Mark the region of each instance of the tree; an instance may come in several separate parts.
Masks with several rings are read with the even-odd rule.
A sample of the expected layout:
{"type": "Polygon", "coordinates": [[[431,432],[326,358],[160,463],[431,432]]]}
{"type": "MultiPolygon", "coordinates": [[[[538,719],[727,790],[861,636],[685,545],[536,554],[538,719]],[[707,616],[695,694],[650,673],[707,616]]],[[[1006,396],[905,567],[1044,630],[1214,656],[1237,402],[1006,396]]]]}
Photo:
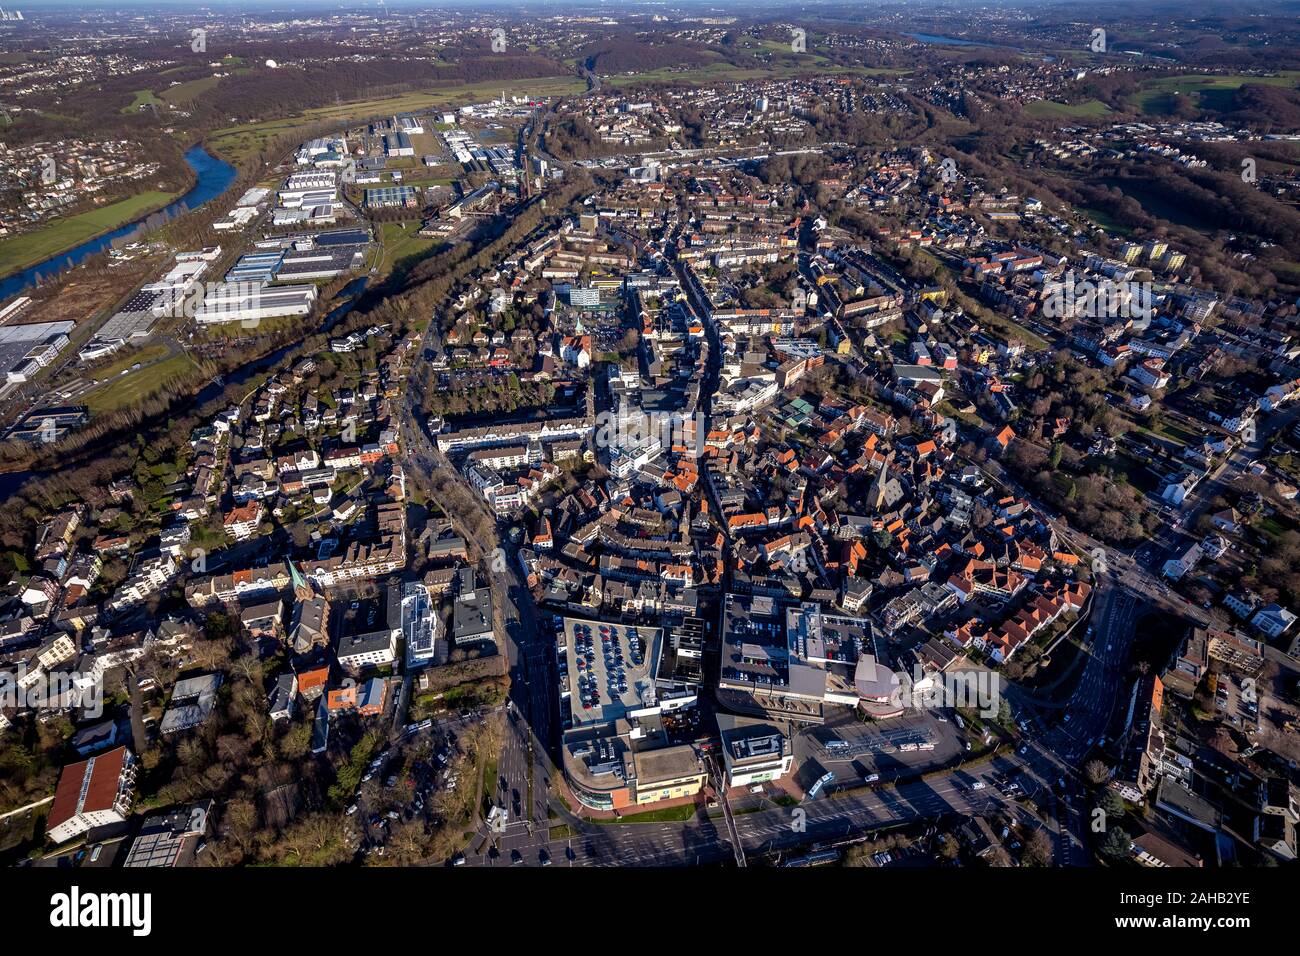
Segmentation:
{"type": "Polygon", "coordinates": [[[1101,849],[1102,855],[1112,860],[1120,860],[1128,857],[1131,838],[1124,829],[1116,827],[1110,829],[1106,839],[1103,843],[1101,849]]]}
{"type": "Polygon", "coordinates": [[[1109,768],[1100,760],[1094,759],[1087,762],[1084,767],[1084,774],[1090,785],[1095,786],[1099,786],[1104,783],[1109,779],[1109,768]]]}
{"type": "Polygon", "coordinates": [[[1033,831],[1027,839],[1025,846],[1024,858],[1031,866],[1046,866],[1051,863],[1053,856],[1052,842],[1043,827],[1033,831]]]}

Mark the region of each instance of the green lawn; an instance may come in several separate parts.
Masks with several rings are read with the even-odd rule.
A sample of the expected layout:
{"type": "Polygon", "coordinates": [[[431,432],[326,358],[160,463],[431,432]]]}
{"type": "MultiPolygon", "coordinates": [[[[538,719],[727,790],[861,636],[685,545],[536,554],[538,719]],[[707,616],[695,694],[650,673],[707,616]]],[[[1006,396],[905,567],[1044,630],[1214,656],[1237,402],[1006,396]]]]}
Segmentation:
{"type": "Polygon", "coordinates": [[[1048,348],[1050,343],[1036,333],[1014,321],[1009,317],[990,311],[985,319],[981,320],[983,325],[996,329],[1007,339],[1017,338],[1021,340],[1027,348],[1034,350],[1040,350],[1048,348]]]}
{"type": "Polygon", "coordinates": [[[1294,71],[1282,71],[1276,76],[1224,76],[1205,74],[1187,74],[1164,77],[1143,83],[1141,88],[1130,100],[1145,114],[1163,114],[1168,112],[1175,95],[1198,95],[1205,104],[1220,108],[1226,107],[1226,96],[1246,84],[1269,85],[1296,88],[1300,72],[1294,71]]]}
{"type": "Polygon", "coordinates": [[[694,818],[696,811],[694,804],[686,804],[680,806],[672,807],[632,814],[625,814],[617,819],[599,819],[591,821],[601,824],[658,823],[685,822],[694,818]]]}
{"type": "Polygon", "coordinates": [[[146,191],[118,202],[72,216],[56,220],[34,231],[0,240],[0,276],[4,276],[40,262],[164,206],[179,194],[157,191],[146,191]]]}
{"type": "Polygon", "coordinates": [[[158,106],[163,105],[161,100],[149,89],[135,91],[132,103],[121,109],[121,113],[131,113],[138,112],[147,106],[151,105],[158,106]]]}
{"type": "Polygon", "coordinates": [[[120,374],[134,364],[138,363],[143,364],[158,360],[167,354],[168,348],[162,345],[155,345],[136,350],[132,350],[129,354],[123,355],[108,365],[91,373],[96,383],[104,383],[109,379],[120,374]]]}
{"type": "Polygon", "coordinates": [[[125,375],[119,375],[97,386],[85,395],[82,401],[89,409],[92,415],[104,414],[128,407],[148,397],[167,383],[192,371],[196,367],[189,355],[181,354],[125,375]]]}
{"type": "Polygon", "coordinates": [[[379,234],[383,247],[383,258],[380,264],[380,275],[388,275],[408,260],[417,260],[424,257],[441,240],[419,236],[418,231],[421,225],[417,220],[406,222],[386,222],[380,224],[379,234]]]}
{"type": "Polygon", "coordinates": [[[1120,235],[1128,235],[1132,232],[1130,228],[1119,223],[1110,215],[1104,211],[1087,207],[1079,207],[1078,210],[1106,231],[1120,235]]]}
{"type": "Polygon", "coordinates": [[[508,95],[552,96],[573,94],[586,89],[586,83],[577,77],[558,76],[500,82],[483,82],[424,92],[409,93],[387,98],[346,102],[338,105],[307,110],[293,117],[237,126],[215,131],[207,141],[208,148],[236,164],[264,147],[269,140],[281,135],[298,133],[321,121],[350,122],[373,116],[470,103],[499,96],[504,91],[508,95]]]}
{"type": "Polygon", "coordinates": [[[170,87],[161,93],[161,99],[169,103],[178,104],[191,102],[201,94],[216,87],[220,81],[220,77],[208,76],[185,82],[170,87]]]}
{"type": "Polygon", "coordinates": [[[1067,104],[1046,100],[1036,100],[1025,105],[1024,111],[1032,116],[1055,118],[1061,117],[1078,118],[1091,118],[1104,116],[1110,112],[1109,106],[1100,101],[1095,99],[1076,104],[1067,104]]]}

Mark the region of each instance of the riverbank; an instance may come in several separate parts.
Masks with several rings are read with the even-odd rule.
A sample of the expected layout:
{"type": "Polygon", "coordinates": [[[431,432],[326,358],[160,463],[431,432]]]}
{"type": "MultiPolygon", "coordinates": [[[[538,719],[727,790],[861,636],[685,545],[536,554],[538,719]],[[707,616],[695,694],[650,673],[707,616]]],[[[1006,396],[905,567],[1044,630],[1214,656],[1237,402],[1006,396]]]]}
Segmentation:
{"type": "Polygon", "coordinates": [[[0,280],[28,268],[50,262],[79,245],[93,240],[127,223],[146,218],[169,204],[183,193],[150,190],[108,205],[54,221],[39,229],[0,240],[0,280]]]}
{"type": "MultiPolygon", "coordinates": [[[[114,204],[57,222],[37,232],[0,241],[0,252],[6,243],[32,242],[52,229],[76,229],[72,224],[84,216],[96,217],[90,222],[96,226],[91,236],[71,245],[60,243],[63,247],[32,263],[31,258],[37,255],[34,247],[23,265],[18,259],[10,263],[7,255],[0,254],[0,299],[17,294],[42,279],[49,279],[92,256],[110,248],[115,240],[133,232],[150,217],[160,212],[170,218],[194,211],[226,191],[237,180],[238,172],[233,166],[210,154],[199,144],[185,150],[184,158],[193,176],[190,187],[181,196],[159,192],[143,193],[122,202],[136,204],[131,214],[120,218],[116,227],[107,223],[104,215],[122,204],[114,204]]],[[[63,232],[49,234],[53,237],[68,235],[63,232]]]]}

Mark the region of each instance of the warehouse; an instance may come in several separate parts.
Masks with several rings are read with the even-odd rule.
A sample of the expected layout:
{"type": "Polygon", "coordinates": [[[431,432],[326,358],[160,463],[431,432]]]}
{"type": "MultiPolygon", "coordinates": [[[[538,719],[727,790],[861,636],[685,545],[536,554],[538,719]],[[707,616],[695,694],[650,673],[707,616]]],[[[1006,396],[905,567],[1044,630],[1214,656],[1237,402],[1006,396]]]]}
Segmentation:
{"type": "Polygon", "coordinates": [[[365,246],[330,246],[325,248],[287,253],[276,276],[279,281],[327,279],[362,266],[365,246]]]}
{"type": "Polygon", "coordinates": [[[312,285],[264,286],[241,283],[226,283],[209,291],[201,307],[195,314],[195,321],[200,324],[213,324],[233,322],[255,322],[262,319],[286,316],[304,316],[310,313],[317,297],[317,288],[312,285]]]}
{"type": "Polygon", "coordinates": [[[365,194],[365,204],[367,208],[413,207],[417,206],[417,201],[415,187],[404,185],[366,189],[365,194]]]}
{"type": "Polygon", "coordinates": [[[42,367],[68,343],[69,334],[74,327],[74,322],[62,321],[0,327],[0,372],[7,373],[30,360],[42,367]]]}
{"type": "Polygon", "coordinates": [[[415,150],[409,136],[403,132],[397,132],[384,135],[384,148],[386,156],[392,157],[415,156],[415,150]]]}

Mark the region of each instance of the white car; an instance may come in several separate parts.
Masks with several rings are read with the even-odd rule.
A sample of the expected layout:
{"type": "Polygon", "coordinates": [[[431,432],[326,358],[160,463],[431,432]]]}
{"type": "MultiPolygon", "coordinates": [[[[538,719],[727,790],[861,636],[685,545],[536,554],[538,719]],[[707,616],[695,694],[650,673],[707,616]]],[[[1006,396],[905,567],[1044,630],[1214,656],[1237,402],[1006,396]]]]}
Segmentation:
{"type": "Polygon", "coordinates": [[[987,785],[982,781],[977,781],[972,784],[972,789],[978,791],[984,789],[987,785]]]}

